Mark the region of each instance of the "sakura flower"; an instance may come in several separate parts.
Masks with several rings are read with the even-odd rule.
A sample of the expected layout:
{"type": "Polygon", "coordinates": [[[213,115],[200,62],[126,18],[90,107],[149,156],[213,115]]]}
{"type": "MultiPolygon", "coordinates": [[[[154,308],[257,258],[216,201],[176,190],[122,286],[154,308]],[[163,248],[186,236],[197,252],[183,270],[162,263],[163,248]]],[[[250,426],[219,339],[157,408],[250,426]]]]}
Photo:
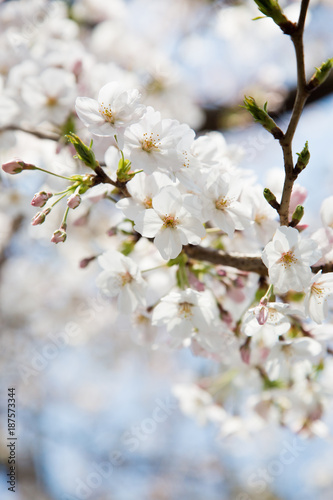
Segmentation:
{"type": "Polygon", "coordinates": [[[34,118],[38,124],[45,120],[58,125],[63,124],[71,111],[76,92],[76,85],[74,75],[63,69],[57,68],[48,68],[39,75],[27,77],[22,86],[22,98],[34,111],[34,118]]]}
{"type": "Polygon", "coordinates": [[[276,344],[272,349],[267,359],[265,367],[270,380],[285,379],[288,377],[291,365],[291,363],[297,361],[315,361],[322,353],[323,349],[321,344],[317,341],[308,337],[303,337],[293,340],[283,341],[276,344]]]}
{"type": "Polygon", "coordinates": [[[311,280],[312,274],[310,266],[316,263],[321,256],[321,252],[317,248],[316,242],[310,239],[306,239],[301,237],[297,229],[289,227],[283,226],[277,229],[272,241],[267,244],[262,254],[262,259],[264,263],[268,268],[270,281],[279,293],[285,293],[289,290],[302,291],[308,286],[311,280]]]}
{"type": "Polygon", "coordinates": [[[145,110],[145,106],[140,103],[141,95],[137,89],[127,89],[116,82],[111,82],[102,87],[98,95],[98,101],[87,97],[77,97],[75,106],[77,114],[83,123],[94,134],[100,136],[113,136],[141,118],[145,110]]]}
{"type": "Polygon", "coordinates": [[[297,312],[290,309],[289,305],[287,304],[273,302],[269,302],[265,307],[265,321],[260,323],[258,320],[258,306],[250,309],[245,313],[242,325],[242,330],[248,337],[252,337],[253,341],[261,344],[266,347],[272,347],[278,340],[279,336],[286,334],[290,328],[291,324],[290,320],[287,315],[297,312]]]}
{"type": "Polygon", "coordinates": [[[205,230],[202,224],[198,219],[194,217],[183,207],[182,196],[178,189],[172,186],[165,186],[152,200],[152,208],[145,210],[136,220],[134,228],[137,231],[143,236],[150,238],[154,238],[154,242],[162,257],[167,260],[177,257],[182,249],[182,245],[191,244],[195,245],[200,243],[205,234],[205,230]]]}
{"type": "Polygon", "coordinates": [[[212,329],[218,317],[218,312],[216,304],[210,291],[200,292],[188,288],[185,290],[173,291],[161,299],[160,303],[154,308],[152,319],[152,324],[159,326],[166,326],[168,333],[177,338],[181,343],[188,338],[190,338],[195,330],[204,334],[212,329]]]}
{"type": "Polygon", "coordinates": [[[126,217],[134,221],[135,222],[145,210],[152,208],[152,199],[160,192],[160,186],[165,186],[172,183],[166,175],[160,173],[156,173],[151,175],[147,175],[141,172],[139,175],[135,175],[127,184],[127,188],[131,196],[121,199],[116,205],[116,207],[122,210],[126,217]]]}
{"type": "Polygon", "coordinates": [[[215,224],[231,238],[235,230],[242,230],[250,224],[250,215],[246,207],[241,204],[238,200],[240,193],[240,186],[235,181],[231,182],[224,176],[222,176],[218,173],[212,173],[207,179],[206,187],[204,191],[203,208],[203,215],[206,221],[211,221],[215,224]]]}
{"type": "Polygon", "coordinates": [[[264,245],[270,241],[278,226],[278,222],[276,218],[276,211],[268,204],[263,195],[263,190],[261,186],[250,187],[250,190],[245,190],[242,194],[241,200],[245,202],[252,210],[251,218],[254,222],[252,226],[246,231],[252,236],[253,234],[253,239],[264,245]]]}
{"type": "Polygon", "coordinates": [[[307,293],[305,301],[306,312],[310,317],[313,320],[317,323],[322,323],[327,316],[328,308],[327,299],[333,295],[333,273],[327,273],[322,276],[322,271],[319,271],[312,279],[311,285],[307,293]]]}
{"type": "Polygon", "coordinates": [[[131,160],[134,169],[142,169],[148,174],[158,171],[168,172],[172,164],[179,162],[177,152],[177,145],[187,132],[194,137],[194,132],[190,129],[188,125],[180,124],[177,120],[165,119],[161,120],[161,114],[153,109],[152,107],[148,107],[146,112],[139,122],[134,124],[127,128],[124,134],[124,140],[125,144],[124,151],[125,156],[131,160]]]}
{"type": "Polygon", "coordinates": [[[145,297],[146,283],[142,278],[140,270],[134,261],[130,258],[116,251],[110,250],[98,257],[98,262],[104,270],[99,275],[96,281],[97,285],[106,296],[113,297],[118,296],[118,308],[123,313],[131,313],[140,305],[145,306],[145,297]]]}

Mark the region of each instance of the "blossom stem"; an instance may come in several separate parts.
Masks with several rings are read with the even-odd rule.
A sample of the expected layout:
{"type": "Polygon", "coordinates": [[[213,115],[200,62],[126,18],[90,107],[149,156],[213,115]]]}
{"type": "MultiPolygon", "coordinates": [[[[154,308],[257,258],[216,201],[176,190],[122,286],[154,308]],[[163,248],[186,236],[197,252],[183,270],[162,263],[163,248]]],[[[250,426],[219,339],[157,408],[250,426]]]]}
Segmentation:
{"type": "Polygon", "coordinates": [[[141,273],[149,272],[154,270],[163,268],[168,267],[167,264],[164,264],[157,266],[143,270],[142,269],[141,273]]]}

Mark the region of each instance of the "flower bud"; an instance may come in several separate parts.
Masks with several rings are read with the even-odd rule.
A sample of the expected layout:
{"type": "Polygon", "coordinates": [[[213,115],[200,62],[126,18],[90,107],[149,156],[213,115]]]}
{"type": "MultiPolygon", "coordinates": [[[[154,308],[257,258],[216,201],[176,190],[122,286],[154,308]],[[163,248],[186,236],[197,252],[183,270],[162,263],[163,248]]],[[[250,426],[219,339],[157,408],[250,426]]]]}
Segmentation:
{"type": "Polygon", "coordinates": [[[254,313],[259,325],[264,325],[266,322],[268,318],[268,307],[265,305],[260,303],[259,305],[255,307],[254,313]]]}
{"type": "Polygon", "coordinates": [[[310,93],[326,80],[333,66],[333,58],[330,58],[325,62],[318,68],[316,68],[316,71],[310,80],[306,88],[310,93]]]}
{"type": "Polygon", "coordinates": [[[93,256],[91,257],[83,258],[79,263],[79,267],[82,269],[87,267],[90,263],[91,262],[96,259],[97,256],[93,256]]]}
{"type": "Polygon", "coordinates": [[[263,109],[258,106],[254,98],[245,96],[244,102],[245,106],[244,106],[250,113],[253,117],[255,121],[260,123],[263,127],[273,135],[275,139],[282,139],[284,135],[281,129],[277,125],[267,112],[267,104],[266,102],[263,109]]]}
{"type": "Polygon", "coordinates": [[[2,167],[3,171],[7,173],[12,175],[17,174],[22,172],[22,170],[33,170],[37,168],[34,165],[30,164],[28,164],[19,159],[13,159],[1,165],[3,166],[2,167]]]}
{"type": "Polygon", "coordinates": [[[67,200],[67,204],[69,208],[73,209],[77,208],[80,204],[81,202],[81,198],[79,194],[72,194],[67,200]]]}
{"type": "Polygon", "coordinates": [[[267,188],[266,187],[263,191],[263,194],[266,200],[272,207],[278,211],[279,211],[280,207],[280,205],[277,201],[275,195],[267,188]]]}
{"type": "Polygon", "coordinates": [[[42,191],[40,192],[35,194],[31,202],[31,205],[35,207],[43,207],[46,203],[53,195],[52,193],[48,193],[44,191],[42,191]]]}
{"type": "Polygon", "coordinates": [[[93,142],[91,142],[90,146],[85,145],[83,141],[76,135],[71,132],[65,136],[74,146],[77,153],[75,157],[81,160],[84,164],[93,169],[98,165],[96,161],[95,155],[91,148],[93,142]]]}
{"type": "Polygon", "coordinates": [[[282,10],[277,0],[254,0],[258,7],[261,12],[266,16],[272,18],[274,22],[278,25],[285,34],[291,34],[296,30],[296,25],[287,19],[282,10]]]}
{"type": "Polygon", "coordinates": [[[55,243],[64,242],[65,242],[66,238],[67,238],[67,234],[64,230],[60,229],[57,229],[53,234],[52,239],[51,237],[51,242],[55,243]]]}
{"type": "Polygon", "coordinates": [[[298,159],[294,170],[296,175],[297,175],[306,167],[309,162],[310,158],[310,153],[308,149],[308,141],[306,141],[305,145],[301,153],[297,153],[298,157],[298,159]]]}
{"type": "Polygon", "coordinates": [[[43,223],[44,223],[46,216],[50,213],[51,209],[49,208],[47,208],[42,211],[37,213],[33,218],[31,224],[35,226],[35,225],[39,225],[43,223]]]}
{"type": "Polygon", "coordinates": [[[301,220],[304,214],[304,207],[301,205],[297,205],[297,206],[292,216],[292,220],[290,224],[288,224],[292,227],[296,227],[297,225],[301,220]]]}
{"type": "Polygon", "coordinates": [[[244,344],[240,347],[240,353],[242,361],[246,364],[249,364],[250,362],[251,352],[250,347],[251,337],[248,337],[244,344]]]}

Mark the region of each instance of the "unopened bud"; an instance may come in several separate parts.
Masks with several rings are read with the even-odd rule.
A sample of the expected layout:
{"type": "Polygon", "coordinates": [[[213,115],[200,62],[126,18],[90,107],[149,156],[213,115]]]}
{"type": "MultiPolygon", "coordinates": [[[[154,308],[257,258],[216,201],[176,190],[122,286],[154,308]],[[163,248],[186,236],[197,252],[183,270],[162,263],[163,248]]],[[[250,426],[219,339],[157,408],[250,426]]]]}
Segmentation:
{"type": "Polygon", "coordinates": [[[95,155],[91,148],[92,143],[88,146],[76,135],[71,132],[65,136],[74,146],[77,153],[78,154],[74,157],[79,159],[89,167],[93,169],[98,165],[96,161],[95,155]]]}
{"type": "Polygon", "coordinates": [[[17,174],[22,172],[22,170],[32,170],[36,169],[35,165],[29,164],[26,163],[19,159],[14,159],[9,161],[2,164],[2,167],[3,171],[7,173],[12,175],[17,174]]]}
{"type": "Polygon", "coordinates": [[[51,242],[56,243],[56,244],[60,242],[65,242],[67,235],[65,231],[61,229],[57,229],[53,234],[52,239],[51,237],[51,242]]]}
{"type": "Polygon", "coordinates": [[[333,66],[333,58],[330,58],[325,62],[318,68],[316,68],[316,71],[310,80],[306,88],[310,92],[314,90],[315,89],[326,80],[333,66]]]}
{"type": "Polygon", "coordinates": [[[296,30],[296,25],[290,21],[288,19],[284,14],[277,0],[254,0],[258,7],[261,12],[266,16],[272,18],[275,23],[280,27],[285,34],[291,34],[296,30]]]}
{"type": "Polygon", "coordinates": [[[35,194],[31,202],[31,205],[35,207],[43,207],[46,203],[53,195],[52,193],[48,193],[44,191],[42,191],[40,192],[35,194]]]}
{"type": "Polygon", "coordinates": [[[292,227],[296,227],[297,225],[301,220],[304,214],[304,207],[301,205],[297,205],[297,206],[292,216],[292,220],[289,225],[292,227]]]}
{"type": "Polygon", "coordinates": [[[43,223],[44,223],[46,216],[50,213],[51,209],[49,208],[47,208],[42,211],[37,213],[33,218],[31,224],[35,226],[35,225],[39,225],[43,223]]]}
{"type": "Polygon", "coordinates": [[[96,259],[97,256],[91,256],[93,257],[88,257],[83,259],[79,262],[79,266],[81,269],[86,268],[89,264],[91,262],[96,259]]]}
{"type": "Polygon", "coordinates": [[[275,139],[282,139],[284,135],[281,129],[277,125],[273,119],[271,118],[267,112],[267,103],[265,103],[264,108],[260,108],[257,104],[254,98],[245,96],[244,102],[245,106],[244,106],[250,113],[253,117],[256,122],[258,122],[267,130],[273,135],[275,139]]]}
{"type": "Polygon", "coordinates": [[[81,202],[81,198],[79,194],[72,194],[67,200],[67,204],[69,208],[73,209],[77,208],[80,204],[81,202]]]}
{"type": "Polygon", "coordinates": [[[266,322],[268,318],[268,315],[269,311],[267,306],[263,304],[260,303],[259,305],[255,307],[254,313],[256,318],[259,325],[264,325],[266,322]]]}
{"type": "Polygon", "coordinates": [[[117,174],[117,179],[121,182],[126,182],[130,180],[134,177],[135,173],[131,171],[131,164],[130,160],[121,158],[119,161],[118,165],[117,174]]]}
{"type": "Polygon", "coordinates": [[[248,337],[244,344],[240,347],[240,352],[241,358],[244,363],[249,364],[250,362],[251,351],[250,348],[251,337],[248,337]]]}
{"type": "Polygon", "coordinates": [[[277,201],[275,196],[268,188],[264,188],[263,193],[264,196],[266,200],[272,207],[278,211],[279,211],[280,207],[280,205],[277,201]]]}
{"type": "Polygon", "coordinates": [[[308,141],[306,141],[305,145],[301,153],[297,153],[298,157],[297,164],[296,162],[295,169],[295,174],[297,175],[308,165],[310,158],[310,153],[308,149],[308,141]]]}

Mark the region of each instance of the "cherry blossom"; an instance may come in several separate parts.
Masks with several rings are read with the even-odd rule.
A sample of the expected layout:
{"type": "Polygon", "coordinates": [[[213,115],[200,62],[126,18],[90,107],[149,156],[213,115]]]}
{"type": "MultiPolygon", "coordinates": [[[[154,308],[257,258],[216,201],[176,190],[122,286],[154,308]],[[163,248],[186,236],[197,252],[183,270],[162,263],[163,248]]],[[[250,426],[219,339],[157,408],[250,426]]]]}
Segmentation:
{"type": "Polygon", "coordinates": [[[215,224],[230,237],[231,237],[236,229],[241,230],[250,225],[250,214],[246,206],[242,205],[238,200],[240,195],[241,187],[239,183],[235,181],[231,181],[217,173],[212,173],[207,179],[204,187],[203,210],[203,215],[206,221],[211,221],[215,224]]]}
{"type": "Polygon", "coordinates": [[[312,275],[310,266],[316,263],[321,256],[321,252],[318,251],[316,242],[310,239],[302,238],[296,228],[282,226],[277,229],[272,241],[267,244],[262,254],[262,259],[264,263],[268,268],[270,281],[279,293],[285,293],[289,290],[302,291],[309,285],[312,275]]]}
{"type": "Polygon", "coordinates": [[[97,285],[106,296],[111,297],[118,296],[118,307],[120,312],[125,313],[133,312],[139,305],[145,305],[145,297],[146,283],[143,279],[139,268],[131,258],[127,257],[116,251],[110,250],[98,257],[98,263],[104,269],[98,276],[96,280],[97,285]]]}
{"type": "Polygon", "coordinates": [[[328,308],[327,299],[333,295],[333,273],[322,274],[322,271],[320,271],[312,278],[311,285],[306,295],[305,304],[306,309],[306,313],[317,323],[322,323],[327,316],[328,308]]]}
{"type": "Polygon", "coordinates": [[[145,210],[136,220],[134,228],[137,231],[143,236],[150,238],[154,238],[154,243],[164,259],[168,260],[177,257],[182,249],[182,245],[191,244],[199,244],[205,235],[205,230],[203,224],[196,218],[191,215],[183,206],[182,197],[178,189],[172,186],[165,186],[152,200],[152,208],[145,210]]]}
{"type": "Polygon", "coordinates": [[[137,89],[124,89],[123,85],[116,82],[112,82],[105,85],[99,92],[97,101],[91,98],[85,97],[77,97],[75,107],[79,117],[84,124],[94,134],[98,136],[113,136],[118,133],[123,131],[125,127],[139,120],[142,116],[145,110],[145,106],[140,102],[141,96],[137,89]]]}

